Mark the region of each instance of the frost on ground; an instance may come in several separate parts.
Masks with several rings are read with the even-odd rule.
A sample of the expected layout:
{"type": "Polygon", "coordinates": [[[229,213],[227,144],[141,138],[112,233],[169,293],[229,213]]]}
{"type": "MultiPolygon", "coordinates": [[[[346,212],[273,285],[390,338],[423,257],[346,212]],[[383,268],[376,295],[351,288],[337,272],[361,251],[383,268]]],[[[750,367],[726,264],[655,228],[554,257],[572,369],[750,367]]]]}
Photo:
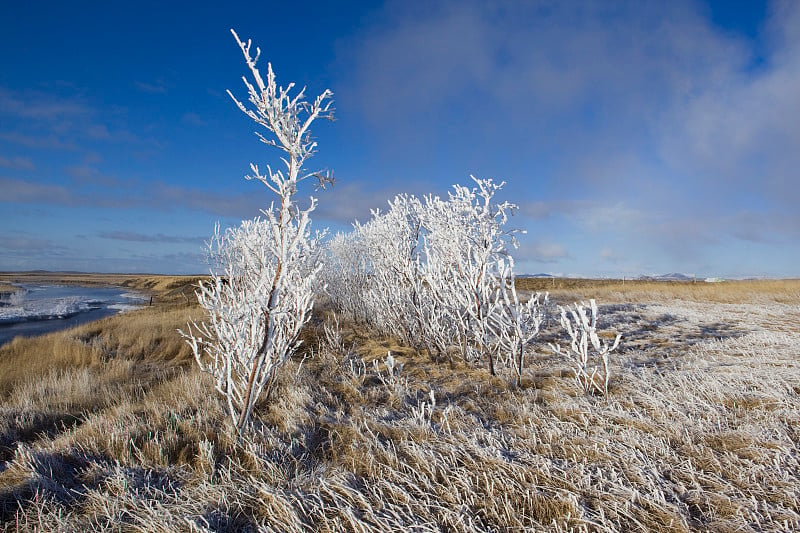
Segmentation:
{"type": "Polygon", "coordinates": [[[0,497],[0,522],[7,530],[260,531],[687,531],[790,531],[800,527],[800,306],[779,303],[747,304],[663,302],[600,305],[600,331],[620,331],[624,338],[612,365],[608,397],[591,396],[576,387],[570,365],[544,347],[559,335],[553,316],[543,327],[544,340],[526,368],[521,388],[510,387],[511,376],[492,377],[483,369],[432,363],[387,339],[377,339],[341,323],[341,332],[320,329],[312,358],[287,368],[299,377],[280,384],[276,403],[258,411],[260,427],[246,444],[238,444],[223,431],[224,407],[209,391],[208,376],[189,370],[146,389],[111,380],[102,391],[108,402],[87,412],[81,399],[95,392],[85,371],[64,372],[14,390],[0,411],[0,497]],[[84,413],[43,435],[28,435],[24,430],[46,411],[68,415],[71,410],[84,413]]]}

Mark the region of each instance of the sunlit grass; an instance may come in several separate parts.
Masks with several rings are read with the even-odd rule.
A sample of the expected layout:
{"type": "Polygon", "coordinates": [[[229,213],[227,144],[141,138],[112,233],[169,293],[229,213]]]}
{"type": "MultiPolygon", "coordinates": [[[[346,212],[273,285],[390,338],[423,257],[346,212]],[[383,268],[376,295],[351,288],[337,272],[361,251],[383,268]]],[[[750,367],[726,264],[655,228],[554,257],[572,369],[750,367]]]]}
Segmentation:
{"type": "Polygon", "coordinates": [[[666,281],[614,280],[592,280],[565,278],[518,278],[517,283],[518,289],[548,291],[555,295],[595,298],[600,301],[629,302],[648,302],[677,299],[691,301],[726,303],[755,303],[766,302],[791,303],[800,301],[800,279],[726,281],[715,283],[701,281],[666,281]]]}
{"type": "Polygon", "coordinates": [[[173,306],[163,305],[120,314],[70,329],[32,338],[18,337],[0,348],[0,394],[8,393],[15,383],[36,378],[55,370],[61,370],[101,365],[108,361],[123,360],[154,363],[185,364],[192,359],[191,352],[176,333],[176,328],[184,326],[188,317],[200,318],[199,311],[183,306],[173,306]]]}
{"type": "Polygon", "coordinates": [[[16,292],[17,288],[12,285],[11,283],[3,281],[0,281],[0,295],[10,294],[11,293],[16,292]]]}
{"type": "Polygon", "coordinates": [[[706,297],[691,287],[641,285],[632,296],[617,286],[566,287],[557,300],[597,297],[607,327],[624,332],[622,353],[614,360],[608,400],[581,392],[567,363],[542,347],[536,351],[520,388],[511,387],[511,376],[492,377],[484,368],[436,363],[396,343],[342,321],[338,338],[324,338],[321,311],[304,336],[304,360],[290,361],[271,403],[257,406],[255,431],[247,443],[237,443],[209,377],[197,371],[175,331],[199,311],[177,300],[36,339],[18,340],[0,349],[0,376],[4,389],[0,410],[0,522],[9,530],[113,530],[414,531],[588,531],[792,530],[800,527],[800,361],[796,358],[800,332],[786,326],[800,314],[797,282],[757,282],[753,285],[703,287],[706,297]],[[405,365],[398,381],[388,386],[384,359],[388,349],[405,365]],[[618,295],[623,304],[603,307],[618,295]]]}

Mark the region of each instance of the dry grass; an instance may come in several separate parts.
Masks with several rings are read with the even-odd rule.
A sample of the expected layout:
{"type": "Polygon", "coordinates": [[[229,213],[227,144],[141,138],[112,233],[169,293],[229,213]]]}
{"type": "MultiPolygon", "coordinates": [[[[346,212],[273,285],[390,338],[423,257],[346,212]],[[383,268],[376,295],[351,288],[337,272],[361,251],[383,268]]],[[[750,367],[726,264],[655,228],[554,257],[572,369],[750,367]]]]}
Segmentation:
{"type": "Polygon", "coordinates": [[[728,303],[770,303],[795,303],[800,301],[800,279],[725,281],[719,283],[671,281],[662,282],[637,280],[595,280],[564,278],[521,278],[517,280],[517,289],[531,291],[548,291],[552,294],[567,300],[579,298],[594,298],[604,302],[631,303],[635,302],[650,303],[656,301],[680,300],[699,302],[728,303]]]}
{"type": "Polygon", "coordinates": [[[16,292],[17,289],[9,282],[4,281],[0,281],[0,295],[5,295],[10,294],[16,292]]]}
{"type": "Polygon", "coordinates": [[[109,361],[122,360],[152,364],[185,364],[192,360],[191,351],[176,333],[176,329],[184,326],[188,317],[200,319],[199,311],[183,306],[160,305],[117,315],[71,329],[52,333],[38,337],[18,337],[0,348],[0,398],[9,393],[17,383],[38,378],[53,371],[100,366],[109,361]]]}
{"type": "MultiPolygon", "coordinates": [[[[164,303],[131,315],[117,317],[0,351],[0,365],[9,354],[18,371],[7,387],[0,409],[0,526],[8,530],[250,531],[785,531],[800,528],[800,364],[797,358],[800,332],[784,327],[800,316],[800,298],[782,299],[777,288],[750,303],[747,290],[738,301],[720,303],[722,292],[703,300],[674,288],[631,303],[601,307],[606,327],[622,330],[628,341],[615,363],[609,401],[579,393],[566,363],[543,351],[535,356],[520,389],[480,368],[436,364],[389,339],[380,339],[345,323],[338,337],[322,338],[322,313],[306,334],[306,360],[289,363],[272,405],[259,405],[254,435],[244,444],[233,440],[209,377],[196,372],[174,331],[197,309],[164,303]],[[389,348],[405,366],[399,378],[390,379],[381,361],[389,348]],[[48,367],[48,357],[61,362],[48,367]]],[[[556,298],[591,297],[610,287],[572,287],[556,298]]]]}

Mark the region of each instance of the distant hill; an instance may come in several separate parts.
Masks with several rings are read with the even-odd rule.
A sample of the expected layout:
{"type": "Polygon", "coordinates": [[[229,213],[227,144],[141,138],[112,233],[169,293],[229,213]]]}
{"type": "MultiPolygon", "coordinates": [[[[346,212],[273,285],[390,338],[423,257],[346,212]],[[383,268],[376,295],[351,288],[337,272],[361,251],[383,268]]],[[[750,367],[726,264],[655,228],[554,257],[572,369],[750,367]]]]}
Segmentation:
{"type": "Polygon", "coordinates": [[[703,281],[719,281],[722,279],[714,278],[708,278],[704,276],[689,275],[675,272],[658,275],[622,276],[618,278],[596,277],[587,277],[573,278],[570,276],[562,276],[545,273],[525,274],[520,274],[515,277],[522,279],[554,279],[593,279],[600,280],[621,279],[660,282],[682,282],[703,281]]]}
{"type": "Polygon", "coordinates": [[[652,276],[641,276],[637,279],[643,280],[652,281],[691,281],[695,279],[694,276],[689,276],[684,274],[678,273],[670,273],[668,274],[652,276]]]}

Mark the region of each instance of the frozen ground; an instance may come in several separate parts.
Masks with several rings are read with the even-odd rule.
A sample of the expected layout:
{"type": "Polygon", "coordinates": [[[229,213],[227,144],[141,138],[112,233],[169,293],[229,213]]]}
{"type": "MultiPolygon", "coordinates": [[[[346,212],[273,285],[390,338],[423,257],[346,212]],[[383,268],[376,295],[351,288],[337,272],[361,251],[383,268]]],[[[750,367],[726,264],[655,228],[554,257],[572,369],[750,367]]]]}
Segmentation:
{"type": "MultiPolygon", "coordinates": [[[[314,358],[288,368],[297,381],[281,386],[272,405],[259,414],[263,427],[244,445],[237,445],[221,430],[222,408],[206,377],[190,371],[165,381],[150,391],[115,392],[122,368],[104,385],[104,406],[89,413],[81,406],[77,421],[51,435],[10,450],[0,470],[0,499],[9,528],[32,529],[167,531],[171,530],[338,531],[794,531],[800,528],[800,306],[766,301],[755,304],[682,301],[659,297],[649,303],[601,304],[601,330],[623,332],[623,347],[613,363],[609,398],[588,396],[576,386],[569,364],[540,345],[526,375],[526,386],[517,390],[481,369],[447,367],[381,339],[344,327],[341,342],[321,342],[314,358]],[[389,348],[406,364],[399,379],[390,380],[380,362],[389,348]]],[[[25,435],[24,424],[56,406],[67,412],[98,391],[97,379],[78,371],[18,388],[2,407],[0,435],[25,435]]]]}

